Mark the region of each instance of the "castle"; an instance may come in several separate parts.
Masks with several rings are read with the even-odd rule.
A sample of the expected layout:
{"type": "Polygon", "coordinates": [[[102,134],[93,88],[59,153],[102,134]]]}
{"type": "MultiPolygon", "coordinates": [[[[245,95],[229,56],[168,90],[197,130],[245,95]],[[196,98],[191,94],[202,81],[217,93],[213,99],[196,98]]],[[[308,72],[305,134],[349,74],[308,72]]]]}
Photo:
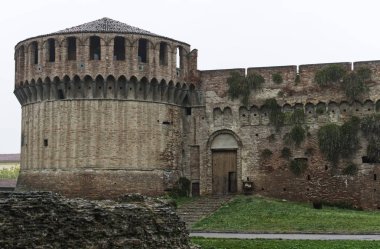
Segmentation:
{"type": "Polygon", "coordinates": [[[21,169],[17,184],[17,190],[50,190],[74,197],[79,196],[91,198],[112,198],[128,192],[137,192],[149,195],[163,195],[182,176],[191,181],[190,190],[192,195],[243,193],[243,183],[252,183],[255,192],[262,195],[301,201],[321,201],[333,203],[343,203],[367,209],[380,209],[380,193],[379,163],[366,160],[368,142],[360,133],[360,144],[350,160],[357,168],[354,174],[344,173],[346,158],[341,158],[338,164],[332,164],[318,148],[318,132],[321,127],[331,123],[341,125],[353,116],[364,117],[376,114],[380,106],[380,61],[346,63],[333,63],[350,72],[366,66],[372,73],[369,89],[360,100],[350,101],[342,90],[336,87],[324,88],[315,83],[315,74],[330,64],[324,64],[201,71],[197,67],[197,49],[191,49],[189,44],[159,35],[106,18],[45,35],[29,38],[18,43],[15,48],[15,94],[22,106],[21,169]],[[271,123],[271,111],[265,103],[269,99],[276,99],[282,113],[303,112],[302,125],[307,131],[307,136],[296,144],[286,144],[284,137],[292,131],[292,125],[286,120],[280,130],[271,123]],[[238,97],[233,100],[229,94],[230,80],[233,75],[259,75],[265,81],[260,89],[251,92],[245,105],[238,97]],[[307,166],[295,172],[290,166],[294,161],[307,166]]]}

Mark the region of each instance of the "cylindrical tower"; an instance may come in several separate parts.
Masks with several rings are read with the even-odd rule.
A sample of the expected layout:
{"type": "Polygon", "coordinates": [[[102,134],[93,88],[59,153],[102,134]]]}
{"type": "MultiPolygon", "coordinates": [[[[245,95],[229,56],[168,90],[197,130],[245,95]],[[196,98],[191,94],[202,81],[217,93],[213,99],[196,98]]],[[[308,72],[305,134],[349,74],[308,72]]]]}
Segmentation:
{"type": "Polygon", "coordinates": [[[17,184],[17,190],[49,190],[61,193],[67,196],[80,196],[92,198],[111,198],[129,192],[136,192],[152,195],[163,193],[181,174],[183,148],[183,117],[193,105],[197,105],[199,101],[196,84],[191,83],[192,75],[196,69],[196,50],[190,52],[190,45],[145,31],[108,18],[95,21],[53,33],[27,39],[18,43],[15,48],[16,71],[14,92],[22,106],[21,169],[17,184]]]}

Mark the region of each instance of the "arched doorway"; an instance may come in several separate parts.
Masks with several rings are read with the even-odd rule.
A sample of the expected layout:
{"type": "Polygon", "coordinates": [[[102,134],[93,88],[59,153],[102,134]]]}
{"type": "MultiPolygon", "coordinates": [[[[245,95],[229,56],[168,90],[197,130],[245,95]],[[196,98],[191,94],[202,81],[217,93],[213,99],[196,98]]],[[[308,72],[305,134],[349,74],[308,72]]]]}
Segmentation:
{"type": "Polygon", "coordinates": [[[212,191],[214,195],[222,195],[237,192],[237,156],[238,144],[235,138],[230,134],[223,134],[223,133],[216,136],[213,140],[211,145],[212,157],[212,191]]]}

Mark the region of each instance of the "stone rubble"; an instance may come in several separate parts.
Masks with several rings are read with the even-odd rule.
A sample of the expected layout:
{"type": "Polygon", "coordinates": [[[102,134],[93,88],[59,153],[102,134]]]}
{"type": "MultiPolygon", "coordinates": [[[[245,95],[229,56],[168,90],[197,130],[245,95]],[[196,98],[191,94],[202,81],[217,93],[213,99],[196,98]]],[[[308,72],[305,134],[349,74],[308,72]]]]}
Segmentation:
{"type": "Polygon", "coordinates": [[[80,199],[68,199],[58,194],[50,192],[5,192],[0,194],[0,248],[127,248],[147,248],[164,249],[173,248],[186,249],[191,248],[188,232],[183,221],[176,215],[175,211],[171,205],[161,200],[140,196],[135,194],[122,197],[116,201],[106,200],[99,201],[80,199]]]}

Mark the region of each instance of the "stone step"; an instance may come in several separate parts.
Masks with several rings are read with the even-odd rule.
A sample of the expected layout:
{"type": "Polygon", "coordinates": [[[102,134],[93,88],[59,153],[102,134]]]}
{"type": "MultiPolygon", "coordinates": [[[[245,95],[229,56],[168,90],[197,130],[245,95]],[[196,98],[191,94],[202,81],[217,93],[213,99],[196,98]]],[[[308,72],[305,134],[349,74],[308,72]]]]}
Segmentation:
{"type": "Polygon", "coordinates": [[[193,224],[206,217],[212,214],[224,204],[230,201],[234,196],[210,196],[208,197],[202,197],[191,202],[187,203],[183,205],[177,209],[177,213],[186,224],[187,228],[190,229],[193,224]]]}

